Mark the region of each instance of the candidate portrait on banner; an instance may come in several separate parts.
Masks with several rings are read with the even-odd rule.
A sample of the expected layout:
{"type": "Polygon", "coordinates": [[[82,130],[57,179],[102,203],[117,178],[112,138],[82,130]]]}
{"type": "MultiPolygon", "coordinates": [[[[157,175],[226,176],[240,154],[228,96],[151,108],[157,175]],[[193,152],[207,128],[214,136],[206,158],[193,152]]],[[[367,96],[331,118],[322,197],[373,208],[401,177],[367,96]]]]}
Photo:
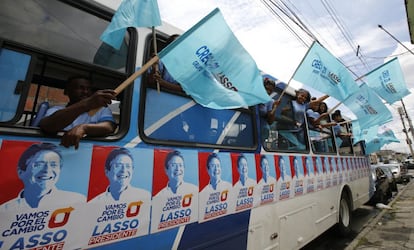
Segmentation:
{"type": "Polygon", "coordinates": [[[186,224],[198,221],[198,170],[197,151],[159,150],[155,150],[154,155],[154,168],[152,200],[151,225],[151,232],[155,232],[164,230],[186,224]]]}
{"type": "Polygon", "coordinates": [[[255,196],[261,198],[259,199],[256,198],[256,204],[261,205],[274,202],[275,200],[276,182],[276,178],[275,166],[273,157],[267,155],[261,154],[263,155],[257,154],[256,157],[256,168],[258,183],[256,187],[256,192],[255,196]]]}
{"type": "Polygon", "coordinates": [[[75,205],[86,202],[87,185],[87,178],[81,177],[86,174],[89,175],[90,151],[85,148],[77,152],[48,142],[28,142],[4,141],[0,153],[1,162],[0,167],[1,171],[8,183],[2,182],[2,193],[0,203],[0,211],[6,211],[15,212],[22,209],[51,208],[51,207],[75,205]],[[70,184],[75,178],[79,178],[79,184],[75,187],[70,184]]]}
{"type": "Polygon", "coordinates": [[[231,183],[231,178],[232,178],[230,157],[228,153],[204,153],[199,153],[200,192],[199,197],[199,221],[208,220],[233,213],[232,208],[233,187],[231,183]]]}
{"type": "Polygon", "coordinates": [[[261,197],[255,196],[256,192],[255,191],[257,183],[256,178],[256,172],[254,156],[253,154],[242,154],[232,153],[231,156],[232,157],[233,185],[235,192],[236,197],[235,212],[238,212],[244,210],[249,209],[253,207],[255,203],[255,199],[259,199],[261,197]]]}
{"type": "Polygon", "coordinates": [[[153,157],[153,150],[149,149],[135,148],[128,148],[108,146],[94,146],[93,150],[91,172],[88,199],[88,215],[84,220],[89,221],[88,225],[92,225],[88,232],[89,236],[87,244],[90,246],[97,246],[111,242],[145,235],[149,233],[151,202],[151,197],[153,157]],[[115,232],[106,229],[109,227],[114,227],[121,224],[124,226],[115,232]],[[122,238],[113,236],[118,234],[123,234],[122,238]]]}

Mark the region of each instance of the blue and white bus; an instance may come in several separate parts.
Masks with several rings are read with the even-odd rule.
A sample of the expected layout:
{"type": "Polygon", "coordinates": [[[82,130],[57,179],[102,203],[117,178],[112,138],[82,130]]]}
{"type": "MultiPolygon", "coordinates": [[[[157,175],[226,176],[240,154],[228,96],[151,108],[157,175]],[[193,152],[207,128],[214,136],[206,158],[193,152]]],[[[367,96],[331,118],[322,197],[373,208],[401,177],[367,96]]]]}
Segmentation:
{"type": "MultiPolygon", "coordinates": [[[[294,135],[299,132],[289,125],[293,113],[284,113],[270,127],[260,118],[258,106],[227,110],[216,110],[203,107],[186,94],[150,85],[146,72],[118,95],[118,99],[110,105],[117,127],[114,133],[105,137],[85,137],[77,150],[60,146],[61,133],[54,136],[44,134],[38,127],[38,123],[47,107],[66,104],[67,100],[63,92],[66,81],[70,76],[81,75],[89,77],[98,89],[114,89],[150,59],[152,54],[153,37],[150,28],[128,28],[121,48],[116,50],[100,41],[99,37],[110,22],[118,1],[58,0],[2,0],[0,4],[0,173],[0,249],[283,249],[299,249],[328,229],[336,225],[341,233],[350,231],[351,213],[370,199],[369,162],[362,142],[340,148],[331,128],[314,131],[305,124],[301,132],[305,141],[300,143],[294,135]],[[123,163],[113,165],[128,170],[128,174],[120,174],[134,194],[122,199],[114,199],[104,195],[110,193],[112,161],[122,149],[134,165],[123,163]],[[55,179],[54,185],[38,205],[23,206],[24,200],[31,191],[25,184],[26,170],[22,166],[33,169],[42,167],[44,172],[30,181],[42,183],[42,188],[47,188],[50,179],[55,179]],[[60,168],[44,161],[33,163],[26,149],[46,144],[50,153],[58,148],[60,168]],[[177,191],[170,188],[173,176],[181,175],[177,191]],[[179,170],[170,172],[170,164],[179,170]],[[46,168],[54,168],[50,177],[46,168]],[[315,147],[316,143],[322,143],[325,147],[315,147]]],[[[156,29],[156,41],[159,51],[163,48],[169,35],[182,32],[166,23],[156,29]]],[[[295,92],[289,88],[280,102],[287,108],[295,92]]]]}

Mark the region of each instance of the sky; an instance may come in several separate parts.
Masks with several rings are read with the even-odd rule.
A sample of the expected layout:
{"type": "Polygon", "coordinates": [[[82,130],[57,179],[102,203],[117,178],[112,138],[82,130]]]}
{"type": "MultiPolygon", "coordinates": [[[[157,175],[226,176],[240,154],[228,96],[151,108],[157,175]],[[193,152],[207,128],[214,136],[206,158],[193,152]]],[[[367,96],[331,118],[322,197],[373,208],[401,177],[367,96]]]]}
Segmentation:
{"type": "MultiPolygon", "coordinates": [[[[233,32],[261,70],[285,82],[290,81],[293,74],[314,39],[308,35],[281,12],[272,3],[277,3],[281,6],[288,6],[319,42],[348,67],[355,79],[365,74],[386,62],[397,56],[403,70],[407,86],[411,93],[414,93],[414,71],[408,70],[414,66],[414,56],[383,30],[377,26],[380,25],[408,48],[414,50],[414,46],[410,42],[407,20],[405,9],[404,0],[303,0],[299,1],[287,0],[234,0],[230,1],[218,0],[158,0],[159,7],[162,20],[186,31],[215,8],[219,8],[233,32]],[[273,5],[273,13],[266,5],[273,5]],[[278,18],[275,12],[283,18],[278,18]]],[[[410,152],[405,135],[402,131],[403,126],[397,109],[401,106],[401,102],[396,102],[392,105],[387,105],[394,117],[393,121],[386,124],[386,128],[391,128],[401,143],[386,144],[383,148],[407,153],[410,152]]],[[[410,118],[414,115],[414,94],[410,94],[403,99],[405,105],[410,118]]],[[[343,109],[349,118],[355,117],[342,104],[339,109],[343,109]]],[[[330,97],[327,104],[332,108],[338,102],[330,97]]],[[[311,89],[312,95],[319,96],[324,94],[311,89]]],[[[301,87],[300,83],[292,81],[290,86],[301,87]]],[[[406,120],[407,129],[410,126],[406,120]]]]}
{"type": "MultiPolygon", "coordinates": [[[[259,69],[285,82],[289,82],[311,44],[315,38],[347,67],[356,79],[397,56],[403,70],[407,86],[412,94],[403,98],[409,117],[414,116],[414,71],[408,70],[414,66],[414,56],[383,30],[377,26],[380,25],[408,48],[414,50],[414,46],[410,41],[404,0],[256,0],[158,0],[159,9],[162,20],[184,31],[189,29],[216,7],[220,9],[228,25],[244,47],[257,63],[259,69]],[[295,22],[299,23],[313,34],[313,38],[280,11],[276,9],[276,3],[286,11],[286,7],[293,11],[288,16],[296,17],[295,22]],[[273,7],[273,12],[268,7],[269,5],[273,7]]],[[[410,152],[405,140],[405,135],[402,131],[403,126],[397,109],[401,106],[401,102],[397,102],[392,105],[387,105],[394,117],[393,121],[386,124],[402,142],[389,144],[382,148],[408,153],[410,152]]],[[[338,107],[350,118],[354,118],[353,114],[342,105],[338,107]]],[[[330,107],[334,107],[338,102],[330,97],[327,102],[330,107]]],[[[297,88],[302,86],[299,82],[291,81],[290,85],[297,88]]],[[[313,96],[320,96],[324,94],[310,89],[313,96]]],[[[109,2],[113,0],[101,0],[109,2]]]]}

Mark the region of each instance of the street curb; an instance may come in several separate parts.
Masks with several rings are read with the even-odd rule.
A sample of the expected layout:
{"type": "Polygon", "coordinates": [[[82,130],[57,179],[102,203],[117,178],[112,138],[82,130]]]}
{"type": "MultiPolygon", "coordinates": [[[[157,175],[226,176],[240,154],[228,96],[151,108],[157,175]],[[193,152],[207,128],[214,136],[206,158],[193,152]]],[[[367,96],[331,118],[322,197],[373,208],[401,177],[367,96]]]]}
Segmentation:
{"type": "MultiPolygon", "coordinates": [[[[382,211],[374,217],[367,222],[367,225],[357,236],[344,250],[351,250],[355,249],[358,245],[361,239],[367,235],[370,231],[372,231],[377,224],[379,220],[383,217],[384,214],[388,212],[388,210],[386,209],[382,209],[382,211]]],[[[388,205],[392,207],[393,205],[398,199],[405,191],[409,185],[412,185],[413,180],[412,180],[406,184],[403,189],[399,191],[395,197],[388,205]]]]}

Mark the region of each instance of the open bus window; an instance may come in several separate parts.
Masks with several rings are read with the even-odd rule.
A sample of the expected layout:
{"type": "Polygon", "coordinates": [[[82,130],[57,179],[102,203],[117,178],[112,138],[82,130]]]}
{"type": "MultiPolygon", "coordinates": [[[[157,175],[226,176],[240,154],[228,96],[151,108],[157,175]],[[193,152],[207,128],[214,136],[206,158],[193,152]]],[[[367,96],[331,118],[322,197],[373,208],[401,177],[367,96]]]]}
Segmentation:
{"type": "Polygon", "coordinates": [[[352,141],[351,130],[348,123],[341,122],[343,123],[337,125],[332,129],[334,129],[336,144],[340,155],[352,155],[353,153],[352,141]]]}
{"type": "Polygon", "coordinates": [[[309,136],[311,143],[311,145],[313,152],[318,153],[336,153],[334,143],[335,145],[335,143],[333,135],[332,130],[331,128],[313,129],[309,128],[309,136]]]}
{"type": "MultiPolygon", "coordinates": [[[[254,112],[249,109],[227,110],[217,110],[204,107],[198,104],[181,90],[162,85],[158,88],[150,78],[150,70],[144,76],[144,91],[142,91],[141,99],[144,103],[139,107],[144,108],[140,112],[139,126],[140,134],[146,142],[169,145],[194,145],[207,147],[236,148],[241,148],[253,150],[257,145],[256,132],[256,124],[254,118],[254,112]]],[[[147,47],[146,54],[146,61],[149,61],[153,54],[153,45],[152,36],[148,36],[146,40],[147,47]]],[[[162,50],[166,45],[169,37],[161,34],[157,34],[157,49],[162,50]]]]}
{"type": "MultiPolygon", "coordinates": [[[[302,152],[308,150],[308,146],[306,132],[306,127],[305,123],[298,127],[295,122],[292,105],[292,96],[285,93],[282,97],[275,113],[275,121],[270,125],[265,119],[261,119],[261,129],[262,143],[265,150],[270,151],[293,151],[302,152]]],[[[278,100],[283,90],[276,88],[276,92],[277,94],[272,97],[274,100],[278,100]]]]}
{"type": "MultiPolygon", "coordinates": [[[[68,100],[63,91],[67,79],[72,76],[84,76],[91,79],[97,89],[114,89],[127,78],[127,73],[135,69],[136,39],[136,29],[128,29],[121,49],[116,51],[101,42],[99,37],[109,23],[110,18],[102,14],[98,9],[88,8],[84,11],[61,1],[54,1],[50,0],[40,1],[5,0],[0,2],[0,25],[2,29],[0,33],[1,48],[0,59],[0,78],[9,80],[2,82],[2,92],[0,92],[0,100],[6,103],[0,103],[0,131],[27,134],[38,134],[37,124],[43,110],[56,105],[65,105],[68,100]]],[[[118,95],[118,99],[110,107],[117,123],[119,131],[126,132],[128,129],[132,95],[131,88],[127,88],[118,95]]],[[[117,137],[122,135],[117,132],[117,137]]]]}

